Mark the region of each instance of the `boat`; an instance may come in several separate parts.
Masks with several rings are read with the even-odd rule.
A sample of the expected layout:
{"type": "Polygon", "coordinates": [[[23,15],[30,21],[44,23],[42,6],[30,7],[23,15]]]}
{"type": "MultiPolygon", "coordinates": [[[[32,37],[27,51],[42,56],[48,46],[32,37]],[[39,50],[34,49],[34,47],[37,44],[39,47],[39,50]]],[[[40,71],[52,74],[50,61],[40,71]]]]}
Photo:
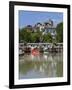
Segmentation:
{"type": "Polygon", "coordinates": [[[34,49],[33,48],[31,52],[32,54],[33,55],[39,55],[40,54],[39,49],[35,48],[34,49]]]}
{"type": "Polygon", "coordinates": [[[30,47],[26,47],[24,50],[25,53],[31,53],[31,48],[30,47]]]}
{"type": "Polygon", "coordinates": [[[24,51],[21,49],[19,49],[19,56],[20,56],[24,55],[24,51]]]}

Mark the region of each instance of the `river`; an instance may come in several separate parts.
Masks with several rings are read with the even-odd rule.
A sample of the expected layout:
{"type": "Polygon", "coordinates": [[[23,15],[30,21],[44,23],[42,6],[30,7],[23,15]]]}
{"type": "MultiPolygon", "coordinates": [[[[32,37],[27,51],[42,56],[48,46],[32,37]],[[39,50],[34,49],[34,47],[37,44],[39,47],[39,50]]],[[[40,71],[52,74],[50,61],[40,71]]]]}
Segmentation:
{"type": "Polygon", "coordinates": [[[50,53],[46,54],[35,55],[29,54],[30,55],[26,54],[24,56],[20,56],[19,59],[19,79],[31,79],[34,78],[32,79],[37,78],[48,78],[52,77],[50,78],[55,77],[62,77],[63,75],[63,54],[61,53],[50,53]]]}

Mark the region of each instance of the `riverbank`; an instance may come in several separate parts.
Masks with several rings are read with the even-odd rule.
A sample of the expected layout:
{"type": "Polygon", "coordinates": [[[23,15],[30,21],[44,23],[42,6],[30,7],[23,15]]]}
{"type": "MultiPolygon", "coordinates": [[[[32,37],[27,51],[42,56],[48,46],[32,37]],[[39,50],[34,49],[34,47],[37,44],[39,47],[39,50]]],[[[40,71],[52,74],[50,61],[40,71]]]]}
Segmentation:
{"type": "Polygon", "coordinates": [[[62,43],[58,43],[55,45],[54,45],[51,43],[29,43],[26,45],[25,45],[22,43],[20,43],[19,46],[19,55],[23,55],[27,53],[27,54],[30,53],[28,54],[33,53],[35,54],[36,52],[37,54],[42,53],[56,53],[63,52],[63,47],[62,43]]]}

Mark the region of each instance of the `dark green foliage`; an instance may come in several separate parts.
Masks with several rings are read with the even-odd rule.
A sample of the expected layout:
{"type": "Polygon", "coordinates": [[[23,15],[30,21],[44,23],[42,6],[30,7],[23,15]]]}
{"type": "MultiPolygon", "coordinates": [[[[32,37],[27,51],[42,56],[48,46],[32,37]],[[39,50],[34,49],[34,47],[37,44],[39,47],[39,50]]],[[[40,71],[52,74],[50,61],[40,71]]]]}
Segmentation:
{"type": "Polygon", "coordinates": [[[56,32],[57,32],[56,38],[57,42],[63,42],[63,22],[62,22],[58,24],[56,28],[56,32]]]}
{"type": "Polygon", "coordinates": [[[50,33],[49,33],[45,35],[43,35],[43,40],[46,44],[46,42],[52,43],[52,37],[50,33]]]}
{"type": "Polygon", "coordinates": [[[22,40],[25,42],[31,42],[31,32],[27,31],[28,30],[24,28],[20,30],[19,33],[19,41],[22,40]]]}

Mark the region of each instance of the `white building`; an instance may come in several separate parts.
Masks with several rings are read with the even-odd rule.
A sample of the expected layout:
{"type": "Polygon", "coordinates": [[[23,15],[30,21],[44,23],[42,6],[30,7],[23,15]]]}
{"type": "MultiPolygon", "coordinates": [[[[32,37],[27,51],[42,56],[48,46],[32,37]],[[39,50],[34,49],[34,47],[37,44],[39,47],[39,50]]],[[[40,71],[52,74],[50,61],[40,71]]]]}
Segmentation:
{"type": "Polygon", "coordinates": [[[48,21],[43,23],[37,23],[34,28],[34,32],[37,32],[35,31],[39,30],[44,33],[43,34],[43,35],[49,33],[51,34],[54,39],[56,35],[56,29],[55,31],[56,27],[54,25],[53,21],[51,20],[48,21]]]}

